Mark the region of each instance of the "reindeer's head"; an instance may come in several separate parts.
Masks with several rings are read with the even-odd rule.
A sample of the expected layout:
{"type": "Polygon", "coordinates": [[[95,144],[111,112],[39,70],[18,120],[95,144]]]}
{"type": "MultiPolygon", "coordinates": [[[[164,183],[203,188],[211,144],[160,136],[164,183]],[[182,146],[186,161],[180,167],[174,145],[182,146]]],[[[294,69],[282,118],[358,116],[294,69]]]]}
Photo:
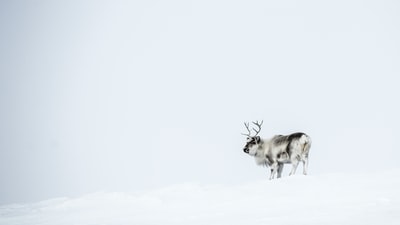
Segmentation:
{"type": "Polygon", "coordinates": [[[247,136],[246,144],[243,149],[244,152],[248,154],[253,156],[256,155],[257,150],[259,147],[260,142],[261,144],[261,140],[260,136],[257,136],[261,129],[261,126],[263,122],[262,120],[260,124],[257,120],[256,122],[251,122],[258,127],[258,130],[254,129],[256,128],[252,128],[256,133],[255,135],[251,135],[251,131],[249,127],[249,123],[244,123],[246,128],[248,132],[248,134],[241,134],[247,136]]]}

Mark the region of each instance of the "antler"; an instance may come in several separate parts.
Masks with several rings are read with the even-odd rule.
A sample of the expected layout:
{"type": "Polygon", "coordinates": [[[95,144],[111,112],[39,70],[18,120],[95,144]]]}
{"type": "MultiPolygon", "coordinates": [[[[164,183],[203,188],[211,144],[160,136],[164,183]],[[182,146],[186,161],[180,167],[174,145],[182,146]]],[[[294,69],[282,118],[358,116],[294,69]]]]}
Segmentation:
{"type": "Polygon", "coordinates": [[[246,136],[251,137],[251,131],[249,127],[249,123],[244,122],[244,124],[248,132],[248,134],[241,133],[241,134],[246,136]]]}
{"type": "Polygon", "coordinates": [[[263,119],[260,124],[258,121],[254,122],[251,122],[259,128],[257,131],[254,127],[253,130],[257,133],[253,136],[257,136],[257,134],[261,131],[261,127],[263,123],[263,119]]]}
{"type": "Polygon", "coordinates": [[[248,132],[248,134],[244,134],[244,133],[241,134],[249,137],[253,137],[257,136],[260,131],[261,131],[261,127],[263,123],[263,119],[261,122],[257,121],[255,122],[251,122],[258,127],[258,130],[257,130],[254,128],[251,129],[254,130],[256,132],[255,135],[252,136],[251,133],[251,131],[249,127],[249,123],[244,122],[244,124],[248,132]]]}

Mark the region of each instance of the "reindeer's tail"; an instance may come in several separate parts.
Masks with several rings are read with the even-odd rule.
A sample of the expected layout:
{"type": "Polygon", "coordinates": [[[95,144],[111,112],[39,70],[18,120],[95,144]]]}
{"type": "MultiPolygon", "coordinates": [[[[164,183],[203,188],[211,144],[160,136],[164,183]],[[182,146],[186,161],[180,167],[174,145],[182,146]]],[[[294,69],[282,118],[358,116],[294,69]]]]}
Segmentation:
{"type": "Polygon", "coordinates": [[[307,159],[308,157],[308,155],[311,147],[311,143],[312,143],[311,139],[308,135],[304,134],[301,139],[302,139],[303,148],[302,153],[302,155],[306,157],[307,159]]]}

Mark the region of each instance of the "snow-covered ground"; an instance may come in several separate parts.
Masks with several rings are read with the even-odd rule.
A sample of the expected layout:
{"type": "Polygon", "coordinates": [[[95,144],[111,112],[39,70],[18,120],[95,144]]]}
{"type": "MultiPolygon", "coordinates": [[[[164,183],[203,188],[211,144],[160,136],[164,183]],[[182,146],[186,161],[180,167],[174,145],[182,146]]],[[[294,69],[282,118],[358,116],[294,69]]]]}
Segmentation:
{"type": "Polygon", "coordinates": [[[360,224],[364,225],[373,224],[400,225],[400,179],[399,170],[370,173],[327,174],[303,176],[299,175],[271,181],[265,180],[236,186],[206,185],[193,183],[181,184],[161,189],[143,192],[127,193],[111,193],[99,192],[77,198],[62,198],[27,204],[16,204],[0,206],[0,225],[45,225],[76,225],[85,224],[89,225],[134,224],[138,225],[199,224],[209,225],[218,224],[241,224],[291,224],[360,224]]]}

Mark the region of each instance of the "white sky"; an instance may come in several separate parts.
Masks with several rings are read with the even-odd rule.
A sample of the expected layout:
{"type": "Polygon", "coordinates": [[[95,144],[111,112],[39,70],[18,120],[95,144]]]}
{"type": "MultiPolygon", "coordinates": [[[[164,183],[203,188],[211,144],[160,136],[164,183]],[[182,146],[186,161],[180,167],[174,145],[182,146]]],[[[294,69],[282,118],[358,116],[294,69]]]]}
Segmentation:
{"type": "Polygon", "coordinates": [[[252,159],[241,151],[245,141],[243,121],[264,120],[262,137],[303,130],[313,138],[309,172],[314,174],[347,170],[381,170],[391,167],[398,167],[396,159],[400,156],[396,143],[400,133],[399,81],[400,65],[400,4],[396,1],[222,1],[76,1],[63,2],[45,1],[1,1],[0,9],[0,203],[35,201],[60,196],[74,196],[101,190],[118,191],[140,190],[184,182],[216,183],[231,184],[266,178],[266,169],[256,167],[252,159]]]}

